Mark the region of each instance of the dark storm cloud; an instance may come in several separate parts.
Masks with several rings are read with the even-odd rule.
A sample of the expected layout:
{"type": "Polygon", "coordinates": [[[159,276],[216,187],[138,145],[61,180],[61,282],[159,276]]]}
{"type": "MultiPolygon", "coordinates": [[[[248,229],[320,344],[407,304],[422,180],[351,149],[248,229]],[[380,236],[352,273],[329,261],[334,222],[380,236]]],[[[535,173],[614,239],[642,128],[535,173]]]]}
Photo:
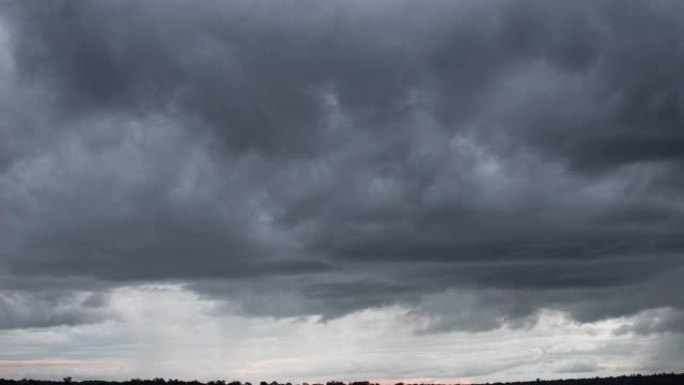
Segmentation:
{"type": "Polygon", "coordinates": [[[361,309],[399,303],[439,318],[429,329],[486,329],[506,323],[524,325],[540,308],[561,308],[583,322],[663,307],[684,308],[680,294],[684,246],[682,204],[682,60],[680,45],[684,22],[678,2],[326,2],[42,2],[22,1],[3,5],[3,25],[9,37],[2,69],[0,141],[0,206],[2,214],[0,269],[17,280],[35,280],[34,288],[54,288],[56,275],[89,283],[83,290],[155,280],[185,282],[200,293],[235,301],[249,314],[288,316],[319,313],[325,319],[361,309]]]}
{"type": "Polygon", "coordinates": [[[94,323],[106,319],[106,315],[102,311],[101,306],[104,302],[101,294],[65,292],[42,293],[38,294],[22,291],[1,291],[0,296],[0,329],[44,327],[60,325],[73,325],[87,323],[94,323]]]}

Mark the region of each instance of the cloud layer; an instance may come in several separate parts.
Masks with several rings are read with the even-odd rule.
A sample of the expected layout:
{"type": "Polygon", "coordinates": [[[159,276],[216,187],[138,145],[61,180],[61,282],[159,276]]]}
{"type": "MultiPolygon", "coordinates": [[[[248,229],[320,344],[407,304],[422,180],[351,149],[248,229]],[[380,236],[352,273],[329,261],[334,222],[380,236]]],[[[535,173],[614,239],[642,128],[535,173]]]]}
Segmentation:
{"type": "MultiPolygon", "coordinates": [[[[262,2],[248,1],[48,2],[23,1],[2,4],[0,70],[0,237],[0,294],[9,318],[0,318],[2,329],[92,321],[87,303],[76,301],[54,314],[17,305],[53,290],[99,296],[114,288],[148,282],[176,282],[206,297],[229,300],[247,315],[339,317],[355,311],[398,304],[433,317],[425,331],[480,330],[532,322],[541,309],[561,309],[583,323],[658,308],[684,309],[684,258],[682,88],[682,5],[676,1],[482,2],[262,2]]],[[[681,316],[644,328],[682,331],[681,316]]],[[[592,364],[582,361],[565,369],[592,364]]]]}

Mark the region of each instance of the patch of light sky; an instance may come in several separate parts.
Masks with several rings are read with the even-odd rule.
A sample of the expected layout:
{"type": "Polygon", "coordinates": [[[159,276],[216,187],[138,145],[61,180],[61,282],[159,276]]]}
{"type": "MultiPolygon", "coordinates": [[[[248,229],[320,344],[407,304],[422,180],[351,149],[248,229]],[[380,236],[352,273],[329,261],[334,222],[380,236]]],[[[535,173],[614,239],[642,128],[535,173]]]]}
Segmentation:
{"type": "Polygon", "coordinates": [[[667,334],[642,335],[624,332],[626,326],[637,322],[638,316],[581,324],[572,321],[559,312],[543,311],[533,327],[510,330],[506,328],[480,333],[452,332],[425,334],[416,333],[423,320],[410,314],[408,309],[394,306],[365,310],[325,322],[313,317],[276,319],[272,318],[249,318],[236,314],[226,314],[226,305],[199,296],[178,285],[147,285],[117,289],[111,293],[108,306],[115,319],[96,324],[35,329],[8,330],[0,332],[0,377],[34,377],[58,379],[66,375],[77,379],[100,378],[125,379],[138,376],[155,377],[162,373],[168,378],[211,380],[272,381],[313,382],[337,379],[346,381],[367,379],[390,383],[399,381],[440,382],[483,382],[506,378],[512,380],[609,375],[652,370],[642,358],[654,356],[667,334]]]}

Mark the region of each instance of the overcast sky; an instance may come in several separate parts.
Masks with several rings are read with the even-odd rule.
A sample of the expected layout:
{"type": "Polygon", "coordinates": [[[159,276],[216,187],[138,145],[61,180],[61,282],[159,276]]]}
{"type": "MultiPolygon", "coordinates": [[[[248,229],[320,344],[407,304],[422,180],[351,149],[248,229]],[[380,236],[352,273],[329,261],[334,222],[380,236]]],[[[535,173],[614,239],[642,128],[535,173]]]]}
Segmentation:
{"type": "Polygon", "coordinates": [[[179,378],[300,381],[339,379],[482,381],[610,375],[684,370],[684,59],[684,1],[400,1],[187,1],[5,1],[0,4],[0,377],[85,378],[175,377],[179,378]]]}

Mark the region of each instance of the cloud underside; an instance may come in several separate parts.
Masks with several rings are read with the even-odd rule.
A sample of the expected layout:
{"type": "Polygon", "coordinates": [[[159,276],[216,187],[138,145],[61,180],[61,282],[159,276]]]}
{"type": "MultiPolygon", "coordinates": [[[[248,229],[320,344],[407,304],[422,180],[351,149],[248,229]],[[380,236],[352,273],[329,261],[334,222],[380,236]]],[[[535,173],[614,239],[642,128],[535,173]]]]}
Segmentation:
{"type": "MultiPolygon", "coordinates": [[[[684,151],[681,36],[684,31],[683,4],[674,1],[484,2],[200,2],[177,1],[115,2],[20,1],[2,4],[0,68],[0,289],[1,328],[98,321],[107,289],[146,282],[179,282],[200,294],[237,303],[245,314],[275,316],[321,315],[325,320],[367,308],[401,304],[439,318],[431,328],[480,330],[523,323],[543,308],[561,309],[582,322],[627,315],[654,308],[683,309],[684,247],[684,151]]],[[[674,318],[657,329],[682,330],[681,319],[674,318]]]]}

